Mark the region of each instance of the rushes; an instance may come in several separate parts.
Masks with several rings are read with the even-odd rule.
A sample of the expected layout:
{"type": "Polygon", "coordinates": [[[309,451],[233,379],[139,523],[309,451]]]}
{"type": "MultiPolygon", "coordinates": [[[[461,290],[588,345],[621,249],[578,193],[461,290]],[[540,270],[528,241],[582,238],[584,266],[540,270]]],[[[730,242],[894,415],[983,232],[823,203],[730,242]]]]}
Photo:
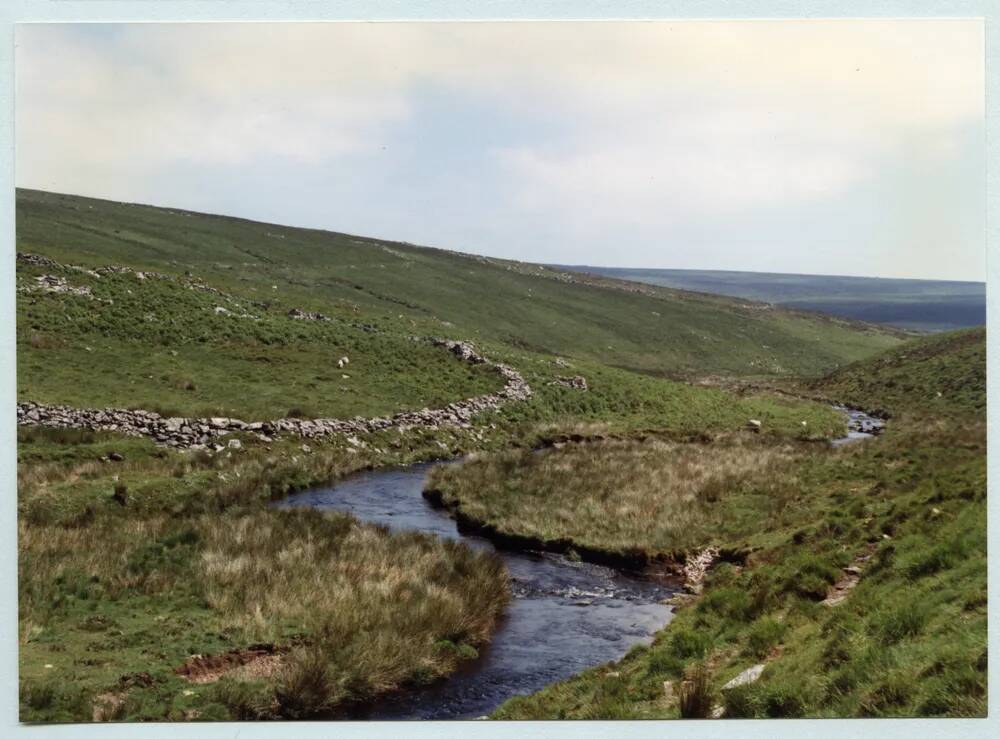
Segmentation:
{"type": "Polygon", "coordinates": [[[204,542],[197,568],[211,606],[224,615],[230,625],[244,630],[249,641],[273,640],[275,623],[311,621],[316,613],[335,614],[336,619],[322,625],[337,638],[368,630],[383,617],[388,604],[403,606],[399,626],[417,633],[428,627],[444,636],[461,632],[468,642],[487,641],[493,619],[505,604],[505,576],[498,560],[451,542],[439,542],[418,534],[392,534],[375,526],[360,525],[346,514],[324,515],[307,509],[234,515],[224,526],[201,526],[204,542]],[[488,597],[475,605],[480,614],[471,620],[463,610],[472,600],[488,597]],[[257,612],[263,615],[263,629],[257,612]]]}
{"type": "Polygon", "coordinates": [[[710,718],[713,706],[713,697],[708,672],[704,665],[698,665],[690,670],[686,675],[686,679],[681,682],[679,698],[680,717],[685,718],[710,718]]]}
{"type": "MultiPolygon", "coordinates": [[[[102,513],[84,526],[20,524],[20,600],[23,648],[32,653],[43,648],[30,641],[31,634],[80,623],[92,604],[124,623],[146,608],[164,614],[180,614],[188,644],[224,632],[231,647],[264,642],[294,647],[269,685],[270,697],[253,695],[250,707],[244,691],[220,689],[219,698],[233,715],[300,717],[338,710],[407,684],[424,683],[447,674],[489,639],[509,596],[508,576],[498,557],[422,534],[392,534],[385,529],[361,524],[346,515],[304,510],[254,510],[176,519],[170,516],[130,517],[102,513]]],[[[184,658],[167,635],[148,655],[165,652],[174,656],[145,657],[141,669],[171,672],[184,658]]],[[[48,710],[36,696],[29,707],[40,715],[48,710]]]]}
{"type": "Polygon", "coordinates": [[[293,624],[306,632],[308,644],[293,654],[276,694],[283,715],[299,717],[329,710],[340,704],[362,700],[410,682],[425,682],[450,672],[465,652],[439,649],[442,639],[469,645],[486,643],[508,597],[507,576],[497,557],[418,534],[392,534],[381,528],[358,524],[346,515],[294,510],[241,515],[228,521],[226,526],[202,526],[205,539],[195,576],[205,583],[205,599],[221,616],[226,627],[238,629],[245,641],[281,641],[284,629],[293,624]]]}
{"type": "Polygon", "coordinates": [[[635,547],[660,551],[673,551],[704,545],[720,533],[739,525],[749,532],[764,519],[779,514],[796,489],[789,461],[808,453],[805,446],[736,437],[710,444],[680,443],[665,441],[613,441],[564,447],[539,453],[507,452],[433,470],[428,486],[442,492],[445,503],[459,505],[463,513],[507,531],[547,540],[570,537],[579,545],[620,552],[635,547]],[[740,519],[729,515],[737,500],[742,506],[740,519]]]}

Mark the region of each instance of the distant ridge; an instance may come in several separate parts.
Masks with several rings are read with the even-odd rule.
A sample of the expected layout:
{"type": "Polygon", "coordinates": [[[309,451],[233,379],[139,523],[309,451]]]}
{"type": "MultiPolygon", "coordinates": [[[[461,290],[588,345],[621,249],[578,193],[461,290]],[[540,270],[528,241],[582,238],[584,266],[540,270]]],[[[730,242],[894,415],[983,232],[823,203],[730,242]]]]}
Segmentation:
{"type": "Polygon", "coordinates": [[[910,331],[935,332],[985,325],[985,282],[956,281],[736,271],[597,267],[581,265],[558,265],[557,269],[634,281],[654,285],[761,301],[792,309],[816,311],[845,318],[883,324],[910,331]]]}

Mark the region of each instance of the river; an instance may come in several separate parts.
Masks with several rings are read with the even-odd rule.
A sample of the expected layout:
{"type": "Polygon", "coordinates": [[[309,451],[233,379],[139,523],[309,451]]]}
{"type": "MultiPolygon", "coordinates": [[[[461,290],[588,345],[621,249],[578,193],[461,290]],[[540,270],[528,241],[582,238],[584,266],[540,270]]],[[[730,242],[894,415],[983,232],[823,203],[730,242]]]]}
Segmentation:
{"type": "MultiPolygon", "coordinates": [[[[512,696],[529,693],[590,667],[621,657],[633,644],[646,643],[671,619],[671,608],[659,602],[675,592],[661,584],[599,565],[573,561],[560,555],[498,551],[512,576],[512,600],[489,645],[480,650],[480,656],[451,677],[428,688],[400,694],[371,707],[363,717],[374,719],[457,719],[483,716],[512,696]]],[[[433,508],[421,495],[429,463],[405,468],[382,469],[352,476],[332,486],[317,488],[294,495],[280,502],[279,506],[304,506],[345,511],[364,521],[379,524],[398,530],[418,530],[448,538],[459,539],[476,548],[495,550],[486,539],[459,534],[454,521],[444,511],[433,508]]]]}
{"type": "MultiPolygon", "coordinates": [[[[460,539],[472,547],[494,551],[504,560],[512,579],[513,598],[489,645],[481,649],[479,658],[464,665],[456,674],[429,687],[401,693],[369,707],[359,718],[388,720],[403,719],[466,719],[486,715],[510,697],[531,693],[590,667],[620,658],[634,645],[650,643],[653,635],[670,621],[673,609],[662,602],[676,591],[660,583],[600,565],[571,560],[561,555],[498,550],[486,539],[459,533],[454,521],[445,511],[433,507],[421,496],[430,463],[402,468],[388,468],[357,474],[332,485],[303,491],[275,504],[279,507],[307,507],[345,511],[366,522],[384,525],[396,530],[416,530],[452,539],[460,539]]],[[[836,446],[868,438],[880,432],[884,422],[865,413],[837,406],[848,417],[848,435],[830,442],[836,446]]]]}

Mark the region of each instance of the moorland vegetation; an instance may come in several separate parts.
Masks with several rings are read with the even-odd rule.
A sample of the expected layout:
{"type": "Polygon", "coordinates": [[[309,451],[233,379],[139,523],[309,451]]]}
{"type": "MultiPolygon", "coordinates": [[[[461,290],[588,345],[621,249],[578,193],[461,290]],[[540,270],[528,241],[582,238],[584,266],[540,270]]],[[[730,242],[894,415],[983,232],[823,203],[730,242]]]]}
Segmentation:
{"type": "Polygon", "coordinates": [[[424,535],[392,533],[339,514],[285,511],[269,506],[290,492],[376,467],[472,455],[465,464],[434,474],[435,486],[456,510],[512,533],[594,548],[675,556],[714,545],[746,553],[742,562],[715,566],[699,599],[682,608],[653,645],[629,654],[611,681],[603,668],[501,707],[498,716],[680,715],[678,705],[663,698],[663,682],[696,670],[715,705],[718,685],[750,660],[769,659],[763,676],[726,715],[977,714],[985,704],[985,444],[981,333],[928,350],[891,330],[751,302],[566,274],[553,269],[360,237],[34,191],[18,191],[18,251],[42,257],[17,262],[18,401],[151,410],[167,416],[224,416],[248,419],[373,416],[448,404],[501,387],[503,379],[414,337],[472,341],[483,355],[516,368],[533,389],[530,398],[479,414],[469,422],[310,438],[236,433],[197,448],[171,448],[108,429],[18,428],[19,583],[21,716],[26,721],[340,717],[386,693],[444,678],[488,643],[509,596],[508,578],[497,558],[424,535]],[[831,452],[824,440],[843,433],[844,421],[823,396],[891,413],[889,431],[875,442],[831,452]],[[832,610],[819,602],[873,542],[871,563],[844,604],[832,610]],[[685,380],[726,377],[713,388],[685,380]]]}

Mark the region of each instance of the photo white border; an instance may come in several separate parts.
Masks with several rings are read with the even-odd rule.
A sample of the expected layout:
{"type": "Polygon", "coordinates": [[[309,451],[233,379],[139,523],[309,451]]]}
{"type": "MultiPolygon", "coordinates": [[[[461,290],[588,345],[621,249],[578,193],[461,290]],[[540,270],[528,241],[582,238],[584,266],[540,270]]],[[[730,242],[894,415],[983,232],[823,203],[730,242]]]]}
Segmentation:
{"type": "MultiPolygon", "coordinates": [[[[1000,706],[996,684],[1000,606],[995,604],[998,588],[997,532],[1000,527],[1000,506],[994,481],[1000,472],[996,450],[988,449],[989,633],[989,719],[851,719],[604,722],[366,722],[254,723],[87,724],[29,726],[18,724],[16,541],[16,459],[14,151],[13,122],[14,86],[14,24],[24,22],[292,21],[411,20],[542,20],[892,18],[984,18],[986,47],[987,307],[988,326],[998,314],[1000,219],[1000,138],[998,82],[1000,0],[621,0],[617,3],[598,0],[337,0],[1,0],[0,9],[0,237],[3,247],[0,275],[0,393],[0,461],[0,733],[43,737],[262,737],[290,731],[299,736],[373,737],[377,738],[454,736],[471,737],[661,737],[665,735],[689,737],[780,737],[877,736],[881,739],[911,739],[918,736],[1000,737],[1000,706]]],[[[988,435],[997,428],[997,346],[988,330],[988,435]]]]}

